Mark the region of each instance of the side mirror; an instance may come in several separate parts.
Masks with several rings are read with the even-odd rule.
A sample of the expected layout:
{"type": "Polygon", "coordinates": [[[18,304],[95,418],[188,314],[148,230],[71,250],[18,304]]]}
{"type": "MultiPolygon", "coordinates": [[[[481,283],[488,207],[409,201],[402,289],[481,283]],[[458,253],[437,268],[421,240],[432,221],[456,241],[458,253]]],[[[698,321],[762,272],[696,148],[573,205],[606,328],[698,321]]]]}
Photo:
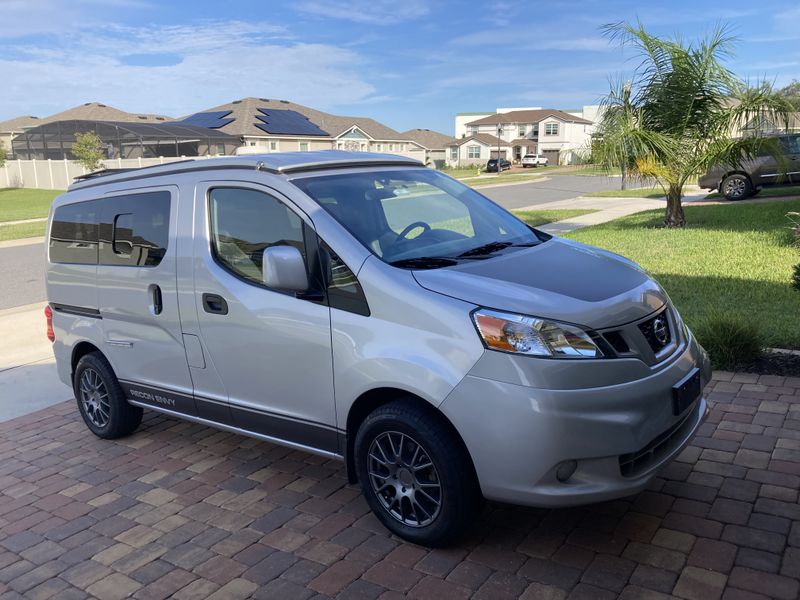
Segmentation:
{"type": "Polygon", "coordinates": [[[263,251],[263,283],[270,288],[296,292],[307,292],[309,285],[305,262],[299,250],[292,246],[270,246],[263,251]]]}

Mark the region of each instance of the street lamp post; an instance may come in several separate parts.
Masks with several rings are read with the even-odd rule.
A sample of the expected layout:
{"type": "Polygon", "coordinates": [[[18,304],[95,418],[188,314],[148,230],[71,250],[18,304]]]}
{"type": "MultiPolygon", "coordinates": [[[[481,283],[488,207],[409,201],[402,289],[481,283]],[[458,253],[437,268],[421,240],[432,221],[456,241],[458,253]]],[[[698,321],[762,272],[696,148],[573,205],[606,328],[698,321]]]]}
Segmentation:
{"type": "Polygon", "coordinates": [[[497,157],[497,169],[498,177],[502,171],[500,161],[500,156],[501,138],[503,131],[503,123],[499,123],[497,129],[498,144],[497,157]]]}

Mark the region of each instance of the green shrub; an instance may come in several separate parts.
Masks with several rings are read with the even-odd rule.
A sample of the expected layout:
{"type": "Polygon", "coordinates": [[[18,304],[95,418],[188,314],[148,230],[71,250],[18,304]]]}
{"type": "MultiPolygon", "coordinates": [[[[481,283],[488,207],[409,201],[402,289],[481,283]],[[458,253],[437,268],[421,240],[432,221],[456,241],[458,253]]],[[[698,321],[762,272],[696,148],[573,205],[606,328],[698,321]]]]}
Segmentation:
{"type": "Polygon", "coordinates": [[[717,313],[712,313],[699,321],[694,328],[694,333],[699,341],[708,352],[715,368],[727,370],[733,370],[738,366],[752,361],[758,358],[762,351],[763,344],[759,329],[752,323],[735,316],[717,313]]]}
{"type": "Polygon", "coordinates": [[[791,285],[795,290],[800,291],[800,263],[793,267],[793,274],[792,281],[791,285]]]}

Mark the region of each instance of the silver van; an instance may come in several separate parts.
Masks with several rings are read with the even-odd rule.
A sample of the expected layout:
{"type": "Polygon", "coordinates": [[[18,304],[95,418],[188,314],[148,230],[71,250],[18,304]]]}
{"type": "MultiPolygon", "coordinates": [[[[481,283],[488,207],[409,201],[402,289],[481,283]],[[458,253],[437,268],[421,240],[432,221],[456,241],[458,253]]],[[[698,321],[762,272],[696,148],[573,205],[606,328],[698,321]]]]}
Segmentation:
{"type": "Polygon", "coordinates": [[[261,155],[180,162],[151,168],[94,174],[78,181],[54,202],[50,216],[47,259],[48,327],[61,379],[73,388],[82,418],[93,434],[110,440],[135,431],[146,409],[344,461],[349,481],[361,483],[366,500],[386,527],[403,538],[426,545],[444,545],[474,520],[484,499],[548,507],[596,502],[637,493],[687,444],[708,412],[702,389],[710,377],[710,362],[661,287],[634,263],[612,253],[548,235],[530,227],[471,188],[405,157],[328,151],[261,155]]]}

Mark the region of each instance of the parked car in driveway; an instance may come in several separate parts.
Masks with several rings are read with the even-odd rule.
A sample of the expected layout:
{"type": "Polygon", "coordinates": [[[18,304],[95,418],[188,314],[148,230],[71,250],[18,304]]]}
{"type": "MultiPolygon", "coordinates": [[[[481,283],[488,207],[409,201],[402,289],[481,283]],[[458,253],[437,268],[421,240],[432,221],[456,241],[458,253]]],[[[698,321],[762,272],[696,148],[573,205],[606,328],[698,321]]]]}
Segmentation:
{"type": "Polygon", "coordinates": [[[800,134],[773,136],[779,150],[778,156],[765,150],[754,158],[746,161],[739,167],[716,165],[698,179],[698,184],[701,188],[718,191],[727,199],[733,201],[744,199],[755,194],[764,186],[793,185],[800,184],[800,134]]]}
{"type": "Polygon", "coordinates": [[[542,155],[538,154],[527,154],[522,157],[521,161],[522,167],[530,167],[547,166],[548,162],[548,158],[542,155]]]}
{"type": "Polygon", "coordinates": [[[702,391],[711,374],[709,360],[660,285],[632,262],[613,253],[539,232],[464,184],[409,158],[328,151],[228,157],[86,176],[53,202],[47,232],[47,326],[61,380],[72,387],[82,419],[92,433],[107,440],[128,435],[138,427],[145,409],[343,461],[350,482],[360,482],[367,503],[386,527],[403,538],[425,545],[444,545],[474,521],[484,499],[546,507],[593,503],[638,493],[688,443],[708,412],[702,391]]]}
{"type": "Polygon", "coordinates": [[[505,159],[490,159],[487,163],[486,172],[500,172],[511,169],[512,165],[511,162],[505,159]]]}

